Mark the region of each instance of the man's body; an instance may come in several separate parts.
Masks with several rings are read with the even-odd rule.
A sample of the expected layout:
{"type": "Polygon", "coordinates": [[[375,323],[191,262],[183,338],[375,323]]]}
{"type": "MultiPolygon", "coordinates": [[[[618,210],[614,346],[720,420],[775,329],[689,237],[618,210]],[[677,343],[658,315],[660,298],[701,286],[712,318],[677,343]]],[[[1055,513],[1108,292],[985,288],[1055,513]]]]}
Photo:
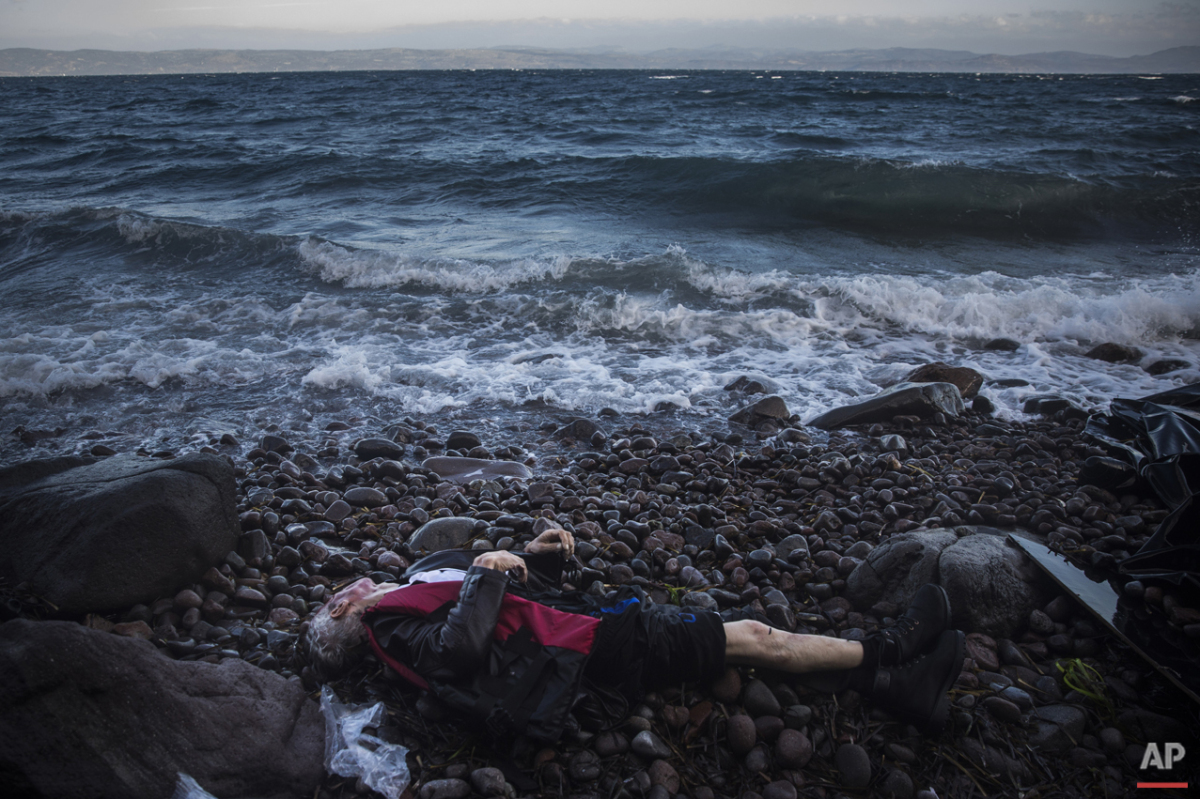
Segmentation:
{"type": "Polygon", "coordinates": [[[962,667],[963,633],[947,630],[950,613],[944,591],[934,585],[923,588],[895,630],[873,636],[863,642],[785,632],[753,620],[724,621],[717,613],[654,605],[628,589],[606,602],[575,592],[557,592],[562,560],[572,554],[575,542],[568,531],[554,528],[537,537],[521,555],[506,551],[438,553],[415,563],[405,574],[408,586],[359,580],[336,594],[311,623],[308,649],[315,668],[327,676],[346,665],[347,651],[366,640],[383,661],[418,685],[452,701],[461,710],[494,720],[501,705],[505,724],[492,732],[554,737],[561,732],[568,710],[585,719],[625,709],[641,690],[687,681],[712,681],[728,664],[763,667],[796,674],[834,672],[846,674],[845,682],[928,732],[939,732],[949,711],[946,693],[962,667]]]}

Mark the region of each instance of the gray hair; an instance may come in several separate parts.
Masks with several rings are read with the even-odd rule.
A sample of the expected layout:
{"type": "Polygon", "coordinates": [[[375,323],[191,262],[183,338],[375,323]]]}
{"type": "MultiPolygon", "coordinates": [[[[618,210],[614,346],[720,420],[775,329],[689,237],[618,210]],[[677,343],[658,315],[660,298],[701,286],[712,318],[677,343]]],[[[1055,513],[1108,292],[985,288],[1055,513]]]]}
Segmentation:
{"type": "Polygon", "coordinates": [[[361,622],[361,613],[335,619],[331,614],[333,601],[325,604],[310,621],[305,640],[305,649],[309,663],[319,680],[328,681],[340,676],[364,657],[367,651],[367,633],[361,622]]]}

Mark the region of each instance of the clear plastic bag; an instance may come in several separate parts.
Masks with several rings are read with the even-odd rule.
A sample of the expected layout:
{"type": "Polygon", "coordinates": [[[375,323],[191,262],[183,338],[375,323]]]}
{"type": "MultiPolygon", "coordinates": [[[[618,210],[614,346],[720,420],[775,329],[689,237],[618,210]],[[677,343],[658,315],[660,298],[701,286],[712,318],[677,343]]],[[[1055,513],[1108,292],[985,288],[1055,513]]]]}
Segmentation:
{"type": "Polygon", "coordinates": [[[216,799],[212,795],[203,789],[193,778],[186,774],[181,772],[177,772],[177,782],[173,793],[171,799],[216,799]]]}
{"type": "Polygon", "coordinates": [[[345,777],[359,777],[368,787],[390,799],[398,799],[411,780],[406,761],[408,750],[403,746],[387,743],[372,735],[362,732],[367,727],[377,728],[383,725],[386,715],[383,702],[367,705],[343,705],[328,686],[323,686],[321,693],[321,708],[326,727],[325,750],[325,767],[327,771],[345,777]]]}

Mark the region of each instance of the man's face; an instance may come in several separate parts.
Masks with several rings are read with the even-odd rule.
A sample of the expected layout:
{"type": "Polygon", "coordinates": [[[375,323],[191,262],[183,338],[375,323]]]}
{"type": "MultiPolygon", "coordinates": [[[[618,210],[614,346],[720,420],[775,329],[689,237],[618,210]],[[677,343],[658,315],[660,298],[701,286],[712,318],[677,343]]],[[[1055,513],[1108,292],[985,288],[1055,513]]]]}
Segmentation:
{"type": "Polygon", "coordinates": [[[331,613],[332,618],[360,617],[363,611],[377,603],[383,596],[398,587],[395,583],[384,583],[376,584],[369,578],[363,578],[358,580],[334,594],[330,601],[331,613]]]}

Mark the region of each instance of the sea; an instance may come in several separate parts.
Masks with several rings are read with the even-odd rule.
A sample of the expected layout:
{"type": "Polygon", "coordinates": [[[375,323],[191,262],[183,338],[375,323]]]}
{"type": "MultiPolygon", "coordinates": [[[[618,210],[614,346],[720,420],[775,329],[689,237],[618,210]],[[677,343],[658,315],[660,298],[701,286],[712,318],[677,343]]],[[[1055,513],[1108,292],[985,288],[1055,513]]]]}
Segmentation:
{"type": "Polygon", "coordinates": [[[99,440],[119,450],[193,448],[227,432],[244,441],[271,429],[315,441],[330,422],[350,422],[365,436],[403,419],[476,432],[494,446],[533,428],[581,416],[607,423],[729,432],[728,415],[754,398],[725,387],[742,376],[759,381],[803,420],[877,392],[928,362],[978,369],[999,417],[1020,421],[1029,396],[1059,393],[1090,409],[1200,380],[1200,75],[926,74],[735,71],[462,71],[0,78],[0,461],[84,449],[99,440]],[[1095,344],[1135,346],[1141,359],[1117,364],[1086,357],[1095,344]],[[998,337],[1017,342],[1015,351],[985,348],[998,337]]]}

